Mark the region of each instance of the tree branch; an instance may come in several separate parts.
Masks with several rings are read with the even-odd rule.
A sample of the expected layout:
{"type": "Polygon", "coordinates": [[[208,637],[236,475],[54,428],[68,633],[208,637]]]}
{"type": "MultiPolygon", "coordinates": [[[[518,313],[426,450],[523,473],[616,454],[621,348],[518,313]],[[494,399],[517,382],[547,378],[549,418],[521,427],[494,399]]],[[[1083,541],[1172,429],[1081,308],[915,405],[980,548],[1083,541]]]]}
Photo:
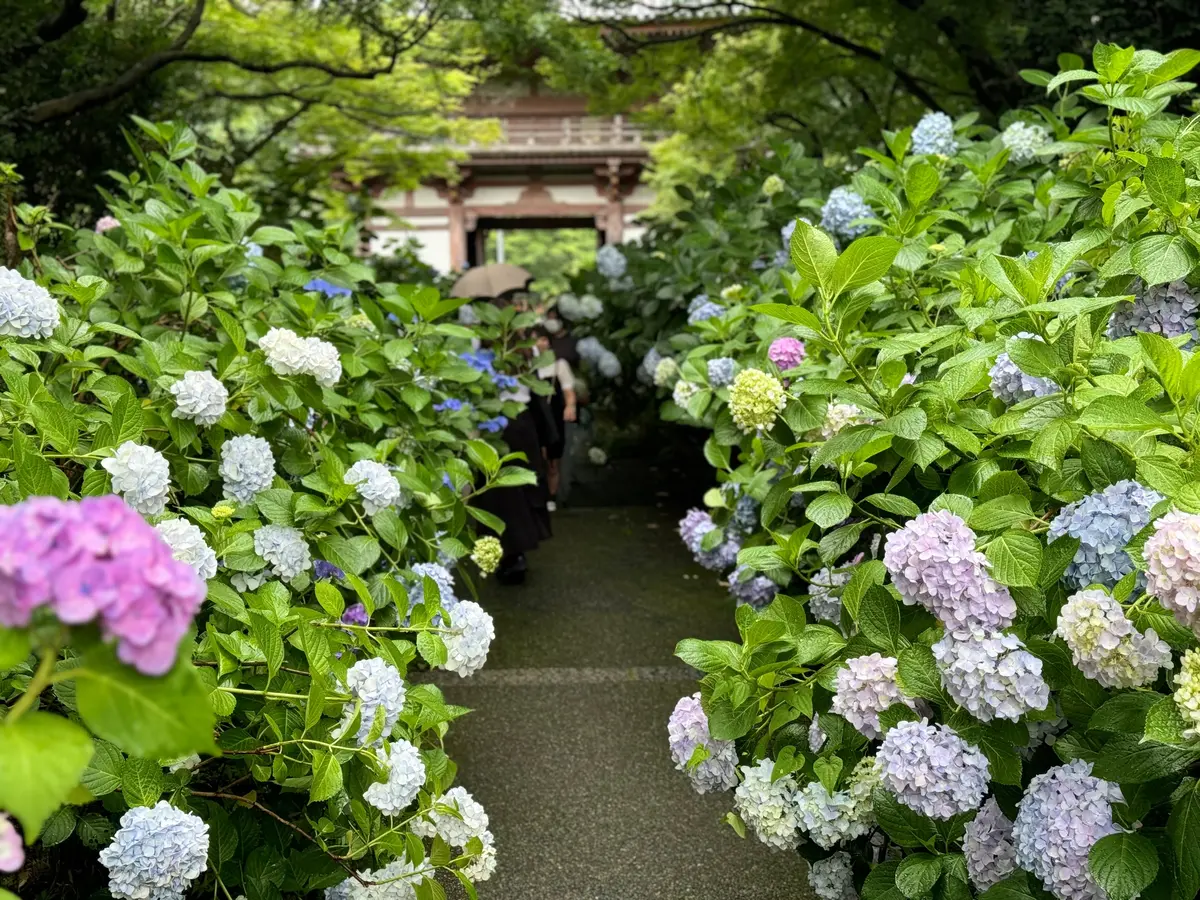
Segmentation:
{"type": "Polygon", "coordinates": [[[314,101],[307,100],[300,102],[299,106],[290,114],[279,120],[262,136],[257,140],[241,149],[235,156],[232,162],[231,168],[235,169],[251,159],[269,143],[285,131],[293,122],[314,105],[314,101]]]}

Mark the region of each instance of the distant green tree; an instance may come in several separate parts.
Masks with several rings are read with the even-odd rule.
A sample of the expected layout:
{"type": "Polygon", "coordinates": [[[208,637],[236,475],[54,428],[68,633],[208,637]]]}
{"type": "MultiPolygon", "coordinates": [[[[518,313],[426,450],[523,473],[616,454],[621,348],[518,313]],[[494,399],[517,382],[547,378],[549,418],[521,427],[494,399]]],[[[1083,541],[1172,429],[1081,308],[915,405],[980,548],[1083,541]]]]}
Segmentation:
{"type": "MultiPolygon", "coordinates": [[[[588,229],[524,229],[504,232],[505,261],[526,268],[536,277],[532,288],[542,296],[552,297],[565,292],[569,289],[571,278],[594,262],[597,245],[596,231],[588,229]]],[[[486,253],[488,262],[497,262],[498,235],[495,231],[488,234],[486,253]]]]}

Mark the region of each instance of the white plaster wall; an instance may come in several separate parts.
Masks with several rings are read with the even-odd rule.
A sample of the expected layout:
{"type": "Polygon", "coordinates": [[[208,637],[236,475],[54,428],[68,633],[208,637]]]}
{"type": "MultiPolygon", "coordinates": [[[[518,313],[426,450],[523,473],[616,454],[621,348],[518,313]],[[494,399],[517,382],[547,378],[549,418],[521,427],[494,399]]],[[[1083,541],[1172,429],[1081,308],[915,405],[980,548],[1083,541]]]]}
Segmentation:
{"type": "Polygon", "coordinates": [[[469,209],[473,207],[507,205],[516,203],[524,186],[512,185],[514,186],[482,186],[476,189],[470,198],[465,201],[465,205],[469,209]]]}
{"type": "Polygon", "coordinates": [[[632,242],[638,240],[645,233],[646,229],[638,225],[631,225],[628,220],[623,230],[622,243],[632,242]]]}
{"type": "Polygon", "coordinates": [[[442,207],[446,206],[446,200],[438,196],[437,190],[434,187],[423,186],[416,188],[413,192],[413,206],[417,208],[442,207]]]}
{"type": "Polygon", "coordinates": [[[386,256],[397,246],[401,245],[409,238],[415,238],[420,246],[418,253],[420,259],[440,272],[444,273],[449,271],[451,266],[450,241],[449,229],[415,231],[399,230],[380,231],[372,242],[371,254],[386,256]]]}
{"type": "Polygon", "coordinates": [[[638,184],[631,193],[625,202],[629,204],[648,206],[654,202],[656,194],[653,188],[643,184],[638,184]]]}
{"type": "Polygon", "coordinates": [[[547,189],[555,203],[595,205],[604,202],[592,185],[547,185],[547,189]]]}

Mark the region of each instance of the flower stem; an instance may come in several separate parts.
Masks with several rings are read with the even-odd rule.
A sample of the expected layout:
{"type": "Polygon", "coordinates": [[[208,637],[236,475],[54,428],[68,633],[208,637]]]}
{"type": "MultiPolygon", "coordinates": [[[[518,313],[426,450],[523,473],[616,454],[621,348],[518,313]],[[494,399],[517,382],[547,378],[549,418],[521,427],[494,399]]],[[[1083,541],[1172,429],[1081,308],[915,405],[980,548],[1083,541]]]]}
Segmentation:
{"type": "Polygon", "coordinates": [[[25,692],[10,709],[5,721],[5,725],[14,722],[29,709],[47,686],[51,683],[51,679],[58,656],[58,648],[54,646],[43,650],[38,666],[25,692]]]}

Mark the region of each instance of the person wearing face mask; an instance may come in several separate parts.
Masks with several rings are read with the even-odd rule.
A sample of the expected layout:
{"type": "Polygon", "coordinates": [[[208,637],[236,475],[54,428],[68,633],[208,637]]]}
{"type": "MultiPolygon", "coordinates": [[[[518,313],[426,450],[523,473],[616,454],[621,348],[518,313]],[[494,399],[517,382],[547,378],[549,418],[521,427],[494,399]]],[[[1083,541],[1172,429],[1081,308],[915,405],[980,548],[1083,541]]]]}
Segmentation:
{"type": "MultiPolygon", "coordinates": [[[[548,472],[549,500],[546,508],[552,512],[556,510],[561,478],[561,466],[566,445],[567,425],[577,421],[577,411],[574,373],[567,360],[555,354],[553,361],[537,369],[537,376],[552,385],[553,393],[548,400],[554,426],[554,437],[545,447],[548,472]]],[[[543,355],[552,350],[551,330],[548,321],[536,330],[536,353],[543,355]]]]}

